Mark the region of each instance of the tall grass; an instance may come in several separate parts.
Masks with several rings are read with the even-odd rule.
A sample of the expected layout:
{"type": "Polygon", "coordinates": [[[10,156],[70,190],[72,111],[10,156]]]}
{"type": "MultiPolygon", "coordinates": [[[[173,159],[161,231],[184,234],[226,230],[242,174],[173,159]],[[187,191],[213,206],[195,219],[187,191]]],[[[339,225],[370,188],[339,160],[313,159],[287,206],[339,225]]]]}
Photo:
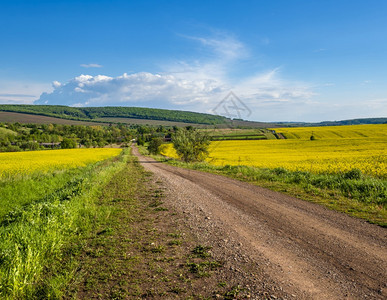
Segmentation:
{"type": "Polygon", "coordinates": [[[0,183],[0,192],[2,196],[0,204],[7,204],[0,212],[0,297],[6,299],[60,298],[64,287],[72,278],[74,269],[72,265],[71,256],[65,255],[69,243],[76,241],[78,237],[85,235],[92,228],[95,217],[102,212],[97,211],[94,203],[104,186],[113,175],[124,167],[126,159],[125,152],[117,158],[69,171],[29,177],[22,179],[0,183]]]}

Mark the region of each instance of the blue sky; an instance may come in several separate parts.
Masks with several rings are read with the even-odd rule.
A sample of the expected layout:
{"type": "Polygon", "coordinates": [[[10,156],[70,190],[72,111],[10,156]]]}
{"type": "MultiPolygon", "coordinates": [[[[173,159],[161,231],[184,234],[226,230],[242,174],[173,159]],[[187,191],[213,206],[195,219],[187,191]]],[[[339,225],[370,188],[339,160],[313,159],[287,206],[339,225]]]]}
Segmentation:
{"type": "Polygon", "coordinates": [[[277,1],[273,0],[237,1],[34,1],[0,1],[0,103],[60,104],[78,106],[105,106],[114,105],[154,107],[209,112],[232,90],[251,111],[251,115],[241,117],[259,121],[316,121],[387,116],[387,1],[277,1]]]}

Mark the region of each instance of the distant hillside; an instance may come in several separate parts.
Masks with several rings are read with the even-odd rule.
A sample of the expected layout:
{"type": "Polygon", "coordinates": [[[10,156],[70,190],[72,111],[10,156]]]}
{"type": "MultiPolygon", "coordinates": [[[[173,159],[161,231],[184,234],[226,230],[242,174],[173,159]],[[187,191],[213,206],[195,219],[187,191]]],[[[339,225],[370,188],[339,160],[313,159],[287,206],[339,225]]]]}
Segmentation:
{"type": "MultiPolygon", "coordinates": [[[[145,124],[153,125],[174,126],[185,126],[186,123],[193,124],[200,124],[196,126],[203,126],[212,125],[218,128],[264,128],[287,127],[326,126],[353,125],[372,124],[387,124],[387,118],[367,118],[337,121],[326,121],[318,123],[294,122],[274,122],[270,123],[241,120],[231,120],[225,117],[216,115],[175,110],[133,107],[81,107],[83,108],[54,105],[11,105],[5,104],[0,106],[0,112],[20,113],[25,114],[57,118],[67,120],[87,122],[110,123],[145,124]]],[[[26,123],[30,121],[33,123],[45,123],[49,122],[58,123],[57,120],[36,119],[30,120],[32,118],[25,115],[16,117],[15,122],[26,123]]],[[[3,117],[0,122],[6,122],[13,121],[3,117]]]]}
{"type": "Polygon", "coordinates": [[[99,121],[104,118],[128,118],[169,121],[189,123],[214,125],[226,123],[227,119],[224,117],[215,115],[191,112],[174,110],[148,108],[130,107],[85,107],[81,108],[55,105],[0,105],[0,111],[24,113],[47,116],[74,120],[89,121],[98,119],[99,121]]]}
{"type": "Polygon", "coordinates": [[[354,119],[338,121],[326,121],[315,124],[315,125],[322,126],[328,126],[347,125],[356,125],[375,124],[387,124],[387,118],[362,118],[360,119],[354,119]]]}
{"type": "Polygon", "coordinates": [[[316,123],[300,122],[280,122],[272,123],[279,126],[288,127],[295,127],[316,126],[333,126],[352,125],[356,125],[377,124],[387,124],[387,118],[358,118],[360,119],[355,119],[336,121],[325,121],[316,123]]]}

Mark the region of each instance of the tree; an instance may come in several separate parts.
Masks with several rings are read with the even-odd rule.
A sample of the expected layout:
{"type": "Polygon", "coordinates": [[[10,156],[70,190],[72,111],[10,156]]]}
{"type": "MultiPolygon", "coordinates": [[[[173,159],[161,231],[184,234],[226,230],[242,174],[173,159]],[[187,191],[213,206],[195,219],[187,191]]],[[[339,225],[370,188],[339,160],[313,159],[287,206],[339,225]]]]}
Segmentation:
{"type": "Polygon", "coordinates": [[[203,161],[208,155],[208,148],[210,144],[210,140],[209,136],[205,133],[192,128],[186,128],[180,129],[174,134],[172,141],[177,153],[183,161],[187,162],[190,161],[203,161]]]}
{"type": "Polygon", "coordinates": [[[160,147],[163,142],[163,139],[159,137],[153,137],[150,141],[148,146],[148,150],[151,154],[155,154],[155,155],[160,153],[159,147],[160,147]]]}
{"type": "Polygon", "coordinates": [[[312,135],[310,136],[310,140],[313,141],[316,139],[314,135],[314,133],[312,130],[312,135]]]}
{"type": "Polygon", "coordinates": [[[137,145],[142,146],[143,146],[145,142],[144,141],[143,137],[142,136],[138,136],[137,139],[137,145]]]}
{"type": "Polygon", "coordinates": [[[73,139],[67,138],[63,138],[63,140],[60,144],[60,147],[63,149],[67,149],[76,148],[77,144],[75,140],[73,139]]]}

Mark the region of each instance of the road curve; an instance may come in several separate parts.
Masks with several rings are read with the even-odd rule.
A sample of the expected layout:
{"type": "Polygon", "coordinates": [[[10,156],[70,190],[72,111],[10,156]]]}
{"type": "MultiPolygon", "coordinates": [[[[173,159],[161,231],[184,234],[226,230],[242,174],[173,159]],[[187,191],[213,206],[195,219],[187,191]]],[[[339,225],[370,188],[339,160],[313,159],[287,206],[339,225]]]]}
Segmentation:
{"type": "Polygon", "coordinates": [[[176,205],[183,210],[198,208],[210,217],[211,222],[219,221],[225,233],[238,237],[244,255],[264,266],[266,273],[275,281],[282,285],[286,293],[300,299],[387,299],[387,229],[327,209],[321,206],[229,178],[207,173],[179,168],[157,162],[148,157],[141,156],[133,146],[133,153],[144,167],[161,178],[176,197],[176,205]]]}

